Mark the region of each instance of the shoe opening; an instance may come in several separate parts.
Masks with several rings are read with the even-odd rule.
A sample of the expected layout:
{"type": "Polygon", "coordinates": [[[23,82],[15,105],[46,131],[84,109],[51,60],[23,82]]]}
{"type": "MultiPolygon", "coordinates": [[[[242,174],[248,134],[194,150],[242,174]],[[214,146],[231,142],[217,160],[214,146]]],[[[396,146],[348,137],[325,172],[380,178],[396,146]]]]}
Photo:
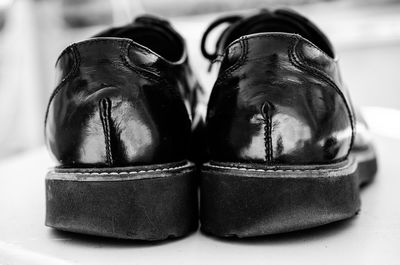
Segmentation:
{"type": "Polygon", "coordinates": [[[184,54],[184,44],[182,39],[169,26],[157,24],[151,25],[147,24],[133,23],[132,24],[122,27],[111,28],[94,36],[95,37],[105,37],[128,38],[141,45],[146,47],[171,62],[176,62],[180,60],[184,54]]]}
{"type": "Polygon", "coordinates": [[[293,11],[289,10],[278,10],[274,12],[266,10],[262,10],[259,14],[243,20],[237,23],[231,29],[228,35],[225,43],[228,44],[242,36],[258,33],[273,32],[279,32],[297,34],[308,40],[318,47],[327,54],[333,58],[334,58],[334,52],[331,44],[324,34],[309,20],[293,11]]]}

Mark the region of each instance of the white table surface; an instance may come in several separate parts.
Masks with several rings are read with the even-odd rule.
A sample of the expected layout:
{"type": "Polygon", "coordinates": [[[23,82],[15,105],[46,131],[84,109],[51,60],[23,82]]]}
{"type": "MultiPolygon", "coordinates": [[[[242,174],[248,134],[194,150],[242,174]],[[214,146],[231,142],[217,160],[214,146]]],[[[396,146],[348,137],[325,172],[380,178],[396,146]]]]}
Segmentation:
{"type": "Polygon", "coordinates": [[[399,133],[400,119],[400,111],[381,108],[366,108],[364,112],[372,127],[379,154],[379,172],[375,182],[362,190],[362,210],[359,215],[348,221],[344,221],[318,228],[297,232],[254,239],[240,240],[222,240],[207,236],[197,232],[182,239],[165,241],[156,244],[108,239],[57,231],[44,226],[45,195],[44,188],[44,178],[47,170],[52,163],[44,147],[14,157],[0,163],[0,264],[149,264],[281,264],[345,264],[351,262],[357,264],[400,264],[400,180],[399,167],[400,133],[392,134],[395,129],[399,133]]]}

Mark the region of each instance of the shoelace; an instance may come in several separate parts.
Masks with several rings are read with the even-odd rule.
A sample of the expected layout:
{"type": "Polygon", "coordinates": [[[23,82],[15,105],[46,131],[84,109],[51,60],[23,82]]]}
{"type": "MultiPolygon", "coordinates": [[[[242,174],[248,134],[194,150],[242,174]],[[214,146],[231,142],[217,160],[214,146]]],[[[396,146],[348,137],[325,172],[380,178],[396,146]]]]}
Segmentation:
{"type": "Polygon", "coordinates": [[[214,62],[219,61],[219,59],[223,55],[218,53],[218,50],[221,44],[222,38],[222,37],[227,29],[224,30],[219,37],[216,43],[215,47],[216,47],[214,52],[213,53],[209,53],[206,48],[207,39],[211,31],[217,27],[222,24],[227,23],[230,25],[242,19],[243,17],[239,15],[229,15],[231,16],[227,16],[216,19],[215,21],[211,23],[204,33],[202,37],[201,44],[201,51],[204,57],[208,59],[210,61],[210,65],[208,70],[210,71],[212,66],[214,62]]]}

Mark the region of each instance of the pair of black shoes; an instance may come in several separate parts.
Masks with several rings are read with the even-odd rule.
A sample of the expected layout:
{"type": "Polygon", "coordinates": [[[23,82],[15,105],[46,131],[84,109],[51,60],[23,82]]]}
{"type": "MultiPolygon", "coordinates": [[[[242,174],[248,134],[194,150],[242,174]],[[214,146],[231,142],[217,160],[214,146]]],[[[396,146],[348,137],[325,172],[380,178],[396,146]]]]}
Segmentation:
{"type": "Polygon", "coordinates": [[[150,16],[139,17],[132,24],[107,30],[85,41],[73,44],[64,50],[57,61],[57,86],[50,99],[45,121],[46,143],[58,165],[46,176],[46,225],[63,230],[111,237],[148,240],[157,240],[185,235],[198,228],[198,183],[200,183],[200,218],[202,230],[213,235],[245,237],[285,232],[317,226],[351,217],[360,210],[359,186],[371,181],[376,171],[376,155],[367,134],[366,125],[354,109],[340,75],[335,54],[329,41],[313,23],[295,12],[286,10],[262,11],[250,16],[230,16],[219,19],[208,28],[202,42],[202,51],[206,58],[220,63],[219,74],[211,94],[205,122],[198,110],[203,92],[188,63],[188,56],[184,41],[167,21],[150,16]],[[204,47],[208,33],[222,22],[229,24],[218,40],[214,54],[208,53],[204,47]]]}

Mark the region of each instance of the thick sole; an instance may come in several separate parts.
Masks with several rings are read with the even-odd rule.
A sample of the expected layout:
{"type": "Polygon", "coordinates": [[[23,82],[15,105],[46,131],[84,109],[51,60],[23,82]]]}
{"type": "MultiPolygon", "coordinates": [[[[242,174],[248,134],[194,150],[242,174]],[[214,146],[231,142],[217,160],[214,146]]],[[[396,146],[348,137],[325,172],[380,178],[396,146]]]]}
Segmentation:
{"type": "Polygon", "coordinates": [[[351,153],[351,154],[356,160],[358,164],[358,168],[357,169],[359,177],[361,187],[367,185],[373,181],[376,175],[378,167],[377,158],[375,150],[372,145],[367,148],[362,150],[356,150],[351,153]]]}
{"type": "Polygon", "coordinates": [[[197,229],[198,225],[198,215],[197,182],[195,174],[195,166],[191,163],[185,161],[177,163],[143,166],[139,167],[107,168],[66,169],[56,168],[48,173],[46,179],[46,225],[61,230],[107,237],[140,240],[161,240],[173,237],[181,237],[197,229]]]}
{"type": "Polygon", "coordinates": [[[376,173],[376,158],[361,159],[358,154],[350,156],[346,161],[330,165],[308,166],[268,166],[252,164],[211,162],[203,165],[201,179],[201,228],[203,232],[222,237],[250,237],[281,233],[305,229],[314,227],[349,218],[355,215],[360,209],[359,185],[372,181],[372,173],[363,179],[359,178],[361,171],[367,171],[375,166],[376,173]],[[362,169],[358,165],[363,163],[362,169]]]}

